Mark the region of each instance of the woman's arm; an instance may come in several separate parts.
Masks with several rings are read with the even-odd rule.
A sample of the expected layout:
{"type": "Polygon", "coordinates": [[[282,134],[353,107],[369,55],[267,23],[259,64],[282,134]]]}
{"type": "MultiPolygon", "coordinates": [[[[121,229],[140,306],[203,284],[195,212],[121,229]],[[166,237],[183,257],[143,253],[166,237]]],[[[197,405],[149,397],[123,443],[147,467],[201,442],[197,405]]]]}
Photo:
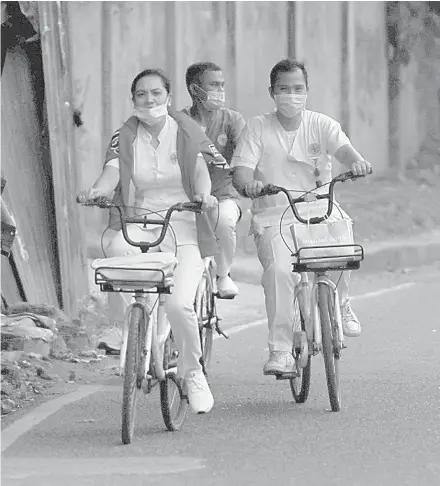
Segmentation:
{"type": "Polygon", "coordinates": [[[208,169],[205,160],[203,156],[198,156],[196,164],[196,171],[194,185],[195,193],[201,195],[210,195],[212,190],[211,181],[208,169]]]}
{"type": "Polygon", "coordinates": [[[101,175],[92,187],[100,192],[104,196],[110,196],[117,186],[120,180],[119,169],[113,166],[106,165],[103,170],[101,175]]]}
{"type": "Polygon", "coordinates": [[[102,196],[110,198],[113,192],[116,188],[118,184],[120,179],[119,172],[119,168],[110,165],[106,165],[103,170],[101,175],[90,189],[81,191],[79,195],[79,202],[85,202],[102,196]]]}

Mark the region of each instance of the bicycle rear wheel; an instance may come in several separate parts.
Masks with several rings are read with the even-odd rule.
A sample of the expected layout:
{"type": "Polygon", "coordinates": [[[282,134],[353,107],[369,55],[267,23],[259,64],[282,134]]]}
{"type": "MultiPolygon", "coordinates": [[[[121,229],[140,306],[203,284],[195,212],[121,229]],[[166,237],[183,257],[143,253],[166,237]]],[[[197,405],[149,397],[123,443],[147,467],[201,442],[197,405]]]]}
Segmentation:
{"type": "Polygon", "coordinates": [[[127,343],[124,373],[122,408],[122,441],[125,445],[131,443],[133,437],[135,421],[137,397],[138,388],[140,388],[138,376],[141,371],[142,355],[142,336],[145,336],[146,331],[142,308],[135,305],[132,309],[130,315],[127,343]]]}
{"type": "Polygon", "coordinates": [[[318,304],[320,316],[322,337],[322,347],[326,376],[327,385],[332,412],[340,411],[341,400],[340,391],[339,354],[335,352],[334,341],[336,334],[334,312],[333,294],[327,284],[320,283],[318,286],[318,304]]]}
{"type": "Polygon", "coordinates": [[[205,374],[207,374],[207,370],[211,362],[213,341],[213,323],[217,317],[216,315],[215,298],[213,294],[211,278],[206,272],[204,272],[197,291],[195,302],[195,311],[197,315],[199,326],[199,333],[201,345],[203,363],[202,363],[205,374]]]}
{"type": "Polygon", "coordinates": [[[169,431],[178,431],[182,426],[186,417],[188,409],[188,402],[186,398],[181,398],[177,384],[175,372],[177,368],[177,357],[176,348],[171,331],[165,344],[164,353],[164,370],[167,372],[174,368],[174,371],[168,375],[165,380],[160,382],[160,391],[161,409],[164,422],[169,431]]]}
{"type": "MultiPolygon", "coordinates": [[[[311,375],[311,357],[309,354],[305,368],[299,368],[300,375],[294,378],[290,379],[291,392],[296,403],[305,403],[307,400],[309,395],[311,375]]],[[[299,331],[306,332],[305,322],[297,299],[295,302],[295,319],[294,332],[299,331]]]]}

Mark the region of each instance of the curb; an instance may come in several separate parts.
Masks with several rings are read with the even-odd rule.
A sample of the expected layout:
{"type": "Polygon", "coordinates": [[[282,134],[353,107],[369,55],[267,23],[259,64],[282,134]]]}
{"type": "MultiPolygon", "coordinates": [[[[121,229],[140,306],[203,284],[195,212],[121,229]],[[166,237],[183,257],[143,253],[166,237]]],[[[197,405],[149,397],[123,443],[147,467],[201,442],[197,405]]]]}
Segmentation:
{"type": "MultiPolygon", "coordinates": [[[[371,273],[381,271],[393,271],[406,268],[426,265],[433,262],[440,261],[440,231],[429,233],[423,233],[416,237],[411,236],[404,240],[392,240],[373,244],[369,243],[363,244],[365,255],[364,261],[362,262],[359,273],[371,273]]],[[[261,265],[256,255],[248,254],[237,256],[231,271],[233,279],[240,282],[260,285],[263,272],[261,265]]]]}

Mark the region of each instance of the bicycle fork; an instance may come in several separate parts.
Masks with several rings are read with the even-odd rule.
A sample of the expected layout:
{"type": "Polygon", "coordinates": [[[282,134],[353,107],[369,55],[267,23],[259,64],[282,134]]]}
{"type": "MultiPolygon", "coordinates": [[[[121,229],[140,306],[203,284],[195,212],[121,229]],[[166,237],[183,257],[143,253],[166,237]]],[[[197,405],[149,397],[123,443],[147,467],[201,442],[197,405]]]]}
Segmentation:
{"type": "Polygon", "coordinates": [[[332,300],[334,312],[329,313],[333,324],[333,328],[337,330],[337,335],[334,340],[335,349],[341,350],[344,346],[343,339],[342,321],[339,303],[339,296],[336,284],[332,281],[327,273],[320,273],[316,274],[311,289],[307,273],[301,273],[301,280],[298,286],[297,295],[298,302],[304,319],[309,348],[309,353],[315,356],[322,350],[322,338],[320,320],[320,315],[318,305],[318,291],[319,285],[327,285],[331,290],[332,300]]]}
{"type": "Polygon", "coordinates": [[[318,304],[318,290],[320,285],[325,285],[330,289],[331,299],[331,309],[329,309],[329,316],[332,323],[332,329],[336,331],[333,335],[333,344],[335,352],[338,352],[345,347],[343,337],[342,320],[339,301],[339,293],[336,285],[326,272],[322,273],[316,273],[311,294],[313,327],[314,331],[314,350],[316,347],[316,352],[320,352],[322,349],[322,340],[320,314],[318,304]]]}

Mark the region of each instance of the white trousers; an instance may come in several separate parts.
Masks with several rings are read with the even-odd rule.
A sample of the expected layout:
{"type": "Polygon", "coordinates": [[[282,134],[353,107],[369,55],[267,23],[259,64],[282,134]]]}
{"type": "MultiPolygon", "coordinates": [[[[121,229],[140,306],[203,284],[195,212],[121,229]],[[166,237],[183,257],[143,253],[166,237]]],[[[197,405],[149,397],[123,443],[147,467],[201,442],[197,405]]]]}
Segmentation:
{"type": "MultiPolygon", "coordinates": [[[[292,272],[292,251],[288,249],[281,236],[279,225],[266,228],[262,228],[255,237],[255,241],[260,262],[263,267],[262,285],[264,289],[269,331],[268,340],[269,351],[291,351],[293,343],[294,290],[300,279],[300,274],[292,272]]],[[[348,287],[350,275],[349,271],[343,272],[338,285],[338,290],[341,303],[348,299],[348,287]]],[[[294,242],[288,225],[283,225],[283,237],[289,247],[294,250],[294,242]]],[[[334,282],[338,282],[341,272],[332,272],[331,278],[334,282]]]]}
{"type": "MultiPolygon", "coordinates": [[[[203,271],[203,262],[197,245],[183,245],[177,247],[177,254],[178,264],[174,273],[174,284],[171,295],[166,295],[166,313],[172,329],[176,345],[179,351],[178,373],[181,378],[187,376],[193,371],[201,370],[200,360],[201,354],[197,317],[194,308],[194,301],[196,293],[203,271]]],[[[122,321],[126,310],[132,299],[131,294],[109,293],[110,316],[116,321],[122,321]]],[[[140,249],[127,244],[120,230],[114,237],[106,249],[107,257],[140,253],[140,249]]],[[[152,241],[158,238],[159,229],[147,230],[135,225],[130,225],[128,229],[129,237],[135,241],[152,241]]],[[[175,252],[175,247],[171,238],[166,238],[159,249],[165,252],[175,252]]],[[[157,251],[156,248],[149,251],[157,251]]]]}
{"type": "Polygon", "coordinates": [[[223,277],[229,274],[233,263],[236,249],[236,228],[240,215],[240,210],[236,202],[232,199],[227,199],[219,202],[218,207],[209,212],[212,227],[218,240],[219,248],[219,254],[215,257],[217,268],[217,276],[223,277]]]}

